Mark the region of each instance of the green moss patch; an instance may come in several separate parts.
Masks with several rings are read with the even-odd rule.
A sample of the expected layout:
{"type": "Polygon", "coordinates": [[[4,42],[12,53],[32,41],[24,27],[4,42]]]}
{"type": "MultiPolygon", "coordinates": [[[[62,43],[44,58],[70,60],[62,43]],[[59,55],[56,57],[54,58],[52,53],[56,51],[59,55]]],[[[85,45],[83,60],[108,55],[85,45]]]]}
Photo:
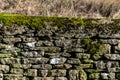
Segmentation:
{"type": "Polygon", "coordinates": [[[18,14],[0,14],[0,23],[4,23],[6,25],[18,24],[19,25],[24,25],[37,28],[37,29],[41,29],[45,28],[49,23],[52,26],[58,26],[60,28],[64,28],[68,29],[74,27],[80,27],[80,26],[84,28],[93,29],[101,29],[101,30],[105,29],[109,27],[109,29],[114,31],[115,32],[120,30],[120,20],[118,19],[97,19],[77,18],[60,17],[47,17],[43,16],[45,17],[35,16],[29,16],[18,14]]]}

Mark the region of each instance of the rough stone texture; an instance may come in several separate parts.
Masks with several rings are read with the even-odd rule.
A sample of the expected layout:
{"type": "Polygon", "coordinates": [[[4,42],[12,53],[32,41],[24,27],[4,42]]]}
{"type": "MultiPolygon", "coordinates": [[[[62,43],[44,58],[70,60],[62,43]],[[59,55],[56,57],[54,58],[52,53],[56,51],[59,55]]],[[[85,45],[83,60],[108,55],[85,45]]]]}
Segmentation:
{"type": "Polygon", "coordinates": [[[0,80],[120,80],[120,49],[120,34],[114,32],[109,34],[109,28],[112,29],[108,27],[107,26],[105,30],[101,28],[98,31],[95,27],[94,29],[87,27],[89,28],[83,28],[82,26],[78,26],[76,27],[67,25],[67,28],[59,28],[56,30],[52,28],[55,26],[49,26],[49,27],[42,30],[25,26],[13,25],[15,26],[7,26],[3,25],[3,27],[0,27],[0,76],[0,80]]]}

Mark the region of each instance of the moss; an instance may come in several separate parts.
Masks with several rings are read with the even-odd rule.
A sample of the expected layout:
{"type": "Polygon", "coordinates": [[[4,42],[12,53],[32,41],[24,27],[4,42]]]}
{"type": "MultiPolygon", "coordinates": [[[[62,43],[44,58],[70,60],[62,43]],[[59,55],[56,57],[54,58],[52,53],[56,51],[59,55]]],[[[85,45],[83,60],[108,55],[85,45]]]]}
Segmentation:
{"type": "Polygon", "coordinates": [[[80,60],[84,63],[93,63],[93,60],[87,59],[83,60],[80,60]]]}
{"type": "Polygon", "coordinates": [[[87,75],[85,71],[80,67],[77,67],[78,73],[79,73],[77,77],[77,80],[87,80],[87,75]]]}
{"type": "Polygon", "coordinates": [[[44,17],[36,16],[29,16],[18,14],[0,14],[0,22],[5,24],[6,25],[18,24],[19,25],[24,25],[34,28],[40,29],[44,29],[47,25],[49,22],[51,26],[58,26],[60,28],[66,28],[67,30],[74,27],[74,28],[76,27],[80,27],[80,26],[86,29],[95,29],[106,30],[104,29],[109,28],[111,31],[116,32],[120,32],[120,20],[118,19],[112,19],[113,22],[111,24],[110,21],[108,24],[104,23],[104,24],[100,21],[103,20],[107,20],[109,21],[109,19],[93,19],[87,18],[89,19],[85,18],[76,18],[60,17],[48,17],[42,16],[44,17]]]}
{"type": "Polygon", "coordinates": [[[104,44],[100,43],[98,39],[96,38],[92,39],[94,38],[86,38],[88,39],[83,39],[81,43],[82,43],[83,47],[86,51],[88,53],[92,55],[92,57],[91,55],[92,59],[96,60],[100,59],[103,54],[106,53],[107,49],[106,51],[103,49],[105,47],[104,44]],[[104,50],[104,52],[102,51],[104,50]]]}
{"type": "Polygon", "coordinates": [[[86,69],[84,70],[88,73],[92,73],[90,74],[94,73],[98,73],[102,71],[100,70],[90,69],[86,69]]]}
{"type": "Polygon", "coordinates": [[[7,58],[12,56],[8,53],[3,53],[1,54],[0,52],[0,58],[7,58]]]}
{"type": "Polygon", "coordinates": [[[100,73],[93,73],[89,75],[89,79],[99,79],[100,77],[100,73]]]}
{"type": "Polygon", "coordinates": [[[97,53],[100,49],[101,43],[98,43],[100,42],[96,39],[92,39],[88,38],[87,39],[83,39],[81,42],[83,45],[83,47],[88,53],[93,54],[97,53]]]}

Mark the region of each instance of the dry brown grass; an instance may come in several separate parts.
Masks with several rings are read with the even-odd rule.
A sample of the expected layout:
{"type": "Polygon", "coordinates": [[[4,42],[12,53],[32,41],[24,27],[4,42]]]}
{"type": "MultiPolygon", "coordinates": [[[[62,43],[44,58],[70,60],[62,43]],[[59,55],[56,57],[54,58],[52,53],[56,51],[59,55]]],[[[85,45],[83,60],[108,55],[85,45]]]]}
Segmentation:
{"type": "Polygon", "coordinates": [[[29,15],[36,16],[59,16],[72,17],[76,17],[93,18],[100,18],[104,17],[115,18],[120,18],[120,0],[0,0],[0,12],[3,13],[17,13],[29,15]]]}

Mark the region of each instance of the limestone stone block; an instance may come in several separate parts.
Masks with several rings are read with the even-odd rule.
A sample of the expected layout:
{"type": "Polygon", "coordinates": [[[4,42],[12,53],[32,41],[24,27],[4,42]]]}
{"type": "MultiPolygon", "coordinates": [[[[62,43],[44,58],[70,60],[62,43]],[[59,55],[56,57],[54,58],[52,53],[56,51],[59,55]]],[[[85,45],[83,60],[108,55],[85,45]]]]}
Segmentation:
{"type": "Polygon", "coordinates": [[[79,59],[75,58],[69,58],[67,61],[68,64],[80,64],[81,63],[79,59]]]}
{"type": "Polygon", "coordinates": [[[24,80],[24,78],[22,74],[4,74],[4,79],[7,80],[24,80]]]}
{"type": "Polygon", "coordinates": [[[19,69],[13,68],[9,71],[13,74],[23,74],[23,69],[19,69]]]}
{"type": "Polygon", "coordinates": [[[10,69],[11,68],[7,65],[0,65],[0,71],[3,71],[4,73],[8,73],[10,69]]]}
{"type": "Polygon", "coordinates": [[[89,79],[99,79],[100,77],[100,73],[91,73],[93,74],[89,74],[89,79]]]}
{"type": "Polygon", "coordinates": [[[39,76],[44,77],[45,77],[49,76],[49,71],[47,70],[39,70],[38,73],[39,76]]]}
{"type": "Polygon", "coordinates": [[[107,80],[109,79],[109,73],[101,73],[101,78],[107,80]]]}
{"type": "Polygon", "coordinates": [[[37,69],[27,69],[27,71],[25,71],[24,75],[29,76],[37,76],[38,74],[37,73],[37,69]]]}
{"type": "Polygon", "coordinates": [[[39,69],[44,70],[42,69],[47,70],[51,70],[52,69],[52,65],[48,64],[39,64],[35,65],[32,65],[32,68],[35,69],[39,69]]]}
{"type": "Polygon", "coordinates": [[[3,64],[10,64],[21,63],[21,60],[18,58],[0,58],[0,62],[3,64]]]}
{"type": "Polygon", "coordinates": [[[50,60],[50,64],[64,64],[66,60],[66,58],[61,58],[63,57],[59,58],[53,58],[50,60]]]}
{"type": "Polygon", "coordinates": [[[120,54],[106,54],[104,55],[107,59],[112,60],[120,60],[120,54]]]}
{"type": "Polygon", "coordinates": [[[90,54],[82,53],[76,53],[76,57],[80,59],[89,59],[90,58],[90,54]]]}
{"type": "Polygon", "coordinates": [[[51,75],[50,76],[56,77],[54,76],[58,77],[62,77],[66,76],[66,70],[61,70],[63,69],[59,70],[61,69],[55,69],[50,71],[51,75]]]}
{"type": "Polygon", "coordinates": [[[53,77],[34,77],[34,80],[55,80],[55,78],[53,77]]]}
{"type": "Polygon", "coordinates": [[[15,68],[20,69],[18,68],[25,69],[30,69],[32,65],[30,64],[20,64],[16,63],[18,64],[12,64],[12,67],[15,68]]]}
{"type": "Polygon", "coordinates": [[[26,64],[37,64],[42,63],[46,63],[50,60],[47,58],[25,58],[24,60],[23,58],[23,63],[26,64]]]}

